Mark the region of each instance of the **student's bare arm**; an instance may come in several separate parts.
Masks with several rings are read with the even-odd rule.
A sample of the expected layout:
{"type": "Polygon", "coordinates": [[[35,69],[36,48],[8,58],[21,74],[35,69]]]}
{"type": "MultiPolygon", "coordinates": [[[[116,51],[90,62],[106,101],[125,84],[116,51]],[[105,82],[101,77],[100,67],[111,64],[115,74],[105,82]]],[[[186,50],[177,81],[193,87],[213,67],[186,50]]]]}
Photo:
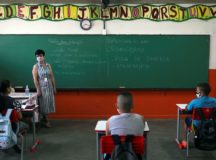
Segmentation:
{"type": "Polygon", "coordinates": [[[20,120],[21,120],[23,116],[22,115],[21,111],[17,111],[19,121],[20,120]]]}
{"type": "Polygon", "coordinates": [[[106,135],[110,135],[109,126],[109,120],[107,120],[106,125],[106,135]]]}

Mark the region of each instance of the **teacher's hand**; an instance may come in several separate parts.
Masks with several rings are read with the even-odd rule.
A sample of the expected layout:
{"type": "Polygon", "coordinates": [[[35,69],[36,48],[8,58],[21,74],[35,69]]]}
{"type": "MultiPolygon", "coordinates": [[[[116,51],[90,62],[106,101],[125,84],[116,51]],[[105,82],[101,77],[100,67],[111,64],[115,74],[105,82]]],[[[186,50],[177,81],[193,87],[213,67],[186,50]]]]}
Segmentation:
{"type": "Polygon", "coordinates": [[[55,95],[57,92],[57,91],[55,87],[53,92],[54,92],[55,95]]]}
{"type": "Polygon", "coordinates": [[[42,95],[41,90],[37,90],[37,96],[41,96],[42,95]]]}

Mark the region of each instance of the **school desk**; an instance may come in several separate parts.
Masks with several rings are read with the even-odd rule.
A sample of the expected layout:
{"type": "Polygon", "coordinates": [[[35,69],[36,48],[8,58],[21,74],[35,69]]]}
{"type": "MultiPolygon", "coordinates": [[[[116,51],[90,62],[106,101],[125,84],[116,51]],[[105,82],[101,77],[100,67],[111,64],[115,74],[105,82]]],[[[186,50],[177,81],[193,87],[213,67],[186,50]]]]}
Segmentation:
{"type": "Polygon", "coordinates": [[[15,99],[21,103],[22,104],[21,109],[21,110],[24,116],[25,114],[27,115],[31,117],[32,117],[33,134],[33,144],[31,148],[31,151],[35,151],[34,150],[39,143],[39,140],[36,140],[36,128],[35,123],[36,125],[35,115],[34,115],[38,110],[37,97],[37,93],[31,93],[31,97],[32,101],[31,107],[28,107],[29,103],[28,105],[29,96],[22,92],[14,92],[16,93],[11,93],[9,96],[15,99]]]}
{"type": "Polygon", "coordinates": [[[191,114],[185,110],[187,109],[186,108],[187,104],[176,104],[177,108],[177,128],[176,132],[177,130],[176,135],[176,140],[177,144],[180,144],[180,118],[181,114],[191,114]]]}
{"type": "MultiPolygon", "coordinates": [[[[97,156],[97,160],[101,160],[102,156],[101,158],[100,149],[100,140],[101,136],[104,136],[105,134],[106,126],[106,122],[108,121],[104,120],[99,120],[96,125],[95,129],[96,135],[96,146],[97,156]]],[[[145,138],[145,152],[144,152],[147,160],[147,134],[150,130],[147,122],[145,122],[145,126],[144,130],[143,135],[145,138]]]]}

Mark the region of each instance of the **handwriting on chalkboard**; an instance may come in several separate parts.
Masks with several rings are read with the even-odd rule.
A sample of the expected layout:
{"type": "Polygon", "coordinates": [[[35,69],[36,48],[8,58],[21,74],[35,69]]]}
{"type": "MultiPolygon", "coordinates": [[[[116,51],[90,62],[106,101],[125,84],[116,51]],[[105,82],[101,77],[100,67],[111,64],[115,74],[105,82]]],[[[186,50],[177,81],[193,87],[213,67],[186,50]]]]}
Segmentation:
{"type": "Polygon", "coordinates": [[[59,39],[53,38],[52,38],[48,39],[48,41],[49,43],[61,46],[65,46],[76,45],[80,45],[84,43],[80,40],[70,40],[72,39],[68,40],[59,39]]]}
{"type": "Polygon", "coordinates": [[[147,44],[150,42],[147,40],[133,39],[128,39],[124,38],[126,39],[116,38],[108,38],[110,39],[105,42],[108,44],[119,44],[117,45],[122,44],[128,44],[126,45],[130,44],[132,45],[139,44],[147,44]]]}
{"type": "Polygon", "coordinates": [[[133,70],[138,69],[138,70],[149,69],[150,67],[150,65],[148,64],[116,64],[116,68],[119,69],[135,69],[133,70]]]}
{"type": "Polygon", "coordinates": [[[58,76],[85,76],[85,73],[83,72],[69,71],[70,70],[66,71],[67,70],[60,72],[61,71],[57,71],[54,73],[58,76]]]}
{"type": "Polygon", "coordinates": [[[146,59],[147,62],[170,62],[170,58],[166,56],[147,56],[146,59]]]}
{"type": "Polygon", "coordinates": [[[99,46],[88,46],[88,40],[80,40],[65,39],[49,38],[48,41],[51,45],[57,46],[59,47],[52,47],[55,48],[51,51],[54,53],[51,57],[54,66],[57,71],[55,74],[69,77],[72,76],[79,76],[84,77],[94,70],[95,71],[108,78],[111,76],[113,71],[121,73],[129,71],[134,73],[139,72],[146,72],[151,70],[151,69],[170,62],[171,58],[165,54],[159,52],[155,52],[154,48],[148,48],[148,45],[152,43],[150,40],[143,39],[137,36],[137,38],[127,39],[112,37],[107,38],[104,43],[107,44],[103,47],[103,50],[98,50],[99,46]]]}
{"type": "Polygon", "coordinates": [[[114,47],[110,46],[112,47],[106,47],[106,50],[105,51],[109,53],[109,52],[116,53],[120,53],[124,52],[129,54],[133,54],[142,53],[145,51],[145,48],[141,48],[130,46],[118,47],[114,47]]]}

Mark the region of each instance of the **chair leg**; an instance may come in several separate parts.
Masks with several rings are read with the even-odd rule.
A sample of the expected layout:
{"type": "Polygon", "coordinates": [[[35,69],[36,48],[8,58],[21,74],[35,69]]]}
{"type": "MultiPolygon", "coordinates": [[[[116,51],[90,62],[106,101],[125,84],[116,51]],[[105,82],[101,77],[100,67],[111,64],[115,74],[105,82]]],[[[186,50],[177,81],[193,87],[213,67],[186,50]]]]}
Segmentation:
{"type": "Polygon", "coordinates": [[[145,136],[144,134],[145,140],[144,145],[145,149],[144,150],[144,154],[142,158],[144,159],[142,160],[147,160],[147,155],[148,149],[147,145],[148,141],[147,133],[145,136]]]}
{"type": "Polygon", "coordinates": [[[187,148],[186,152],[186,156],[189,157],[189,140],[190,132],[191,131],[187,130],[187,136],[186,137],[187,141],[186,139],[187,145],[187,147],[186,150],[187,148]]]}
{"type": "Polygon", "coordinates": [[[101,159],[99,160],[104,160],[104,154],[101,154],[101,159]]]}
{"type": "Polygon", "coordinates": [[[24,136],[24,151],[27,151],[27,143],[25,135],[24,136]]]}
{"type": "Polygon", "coordinates": [[[24,149],[25,137],[24,138],[25,134],[24,132],[24,134],[20,133],[19,135],[21,139],[21,155],[20,159],[23,160],[24,158],[24,149]]]}
{"type": "Polygon", "coordinates": [[[186,141],[188,141],[188,132],[189,132],[188,128],[186,128],[185,133],[186,141]]]}

